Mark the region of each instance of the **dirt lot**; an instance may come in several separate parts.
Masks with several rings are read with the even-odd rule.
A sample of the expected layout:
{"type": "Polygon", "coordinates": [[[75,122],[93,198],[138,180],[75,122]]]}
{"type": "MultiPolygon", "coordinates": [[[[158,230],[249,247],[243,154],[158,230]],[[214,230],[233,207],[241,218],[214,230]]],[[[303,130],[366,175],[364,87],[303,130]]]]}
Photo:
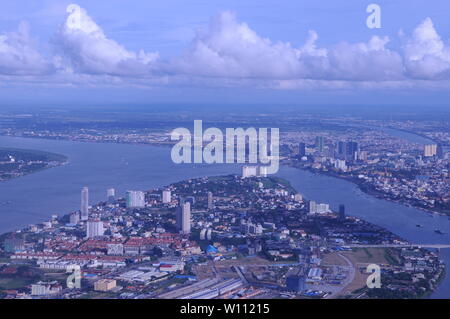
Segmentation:
{"type": "MultiPolygon", "coordinates": [[[[383,248],[364,248],[352,251],[344,252],[340,253],[345,256],[350,260],[352,264],[355,269],[355,276],[352,282],[347,285],[342,291],[340,295],[344,295],[349,294],[354,291],[365,286],[367,278],[369,274],[366,274],[364,270],[362,272],[359,268],[366,268],[370,264],[386,265],[390,265],[397,261],[398,261],[398,255],[396,251],[391,249],[383,248]]],[[[333,262],[334,258],[340,258],[337,254],[336,257],[329,257],[333,262]]]]}

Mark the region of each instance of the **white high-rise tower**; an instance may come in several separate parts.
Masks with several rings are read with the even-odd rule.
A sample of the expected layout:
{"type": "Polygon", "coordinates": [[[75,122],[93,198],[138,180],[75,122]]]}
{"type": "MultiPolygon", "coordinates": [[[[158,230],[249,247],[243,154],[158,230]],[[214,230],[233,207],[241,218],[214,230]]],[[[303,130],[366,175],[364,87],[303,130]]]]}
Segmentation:
{"type": "Polygon", "coordinates": [[[171,202],[171,191],[169,190],[164,190],[162,193],[162,201],[165,205],[166,204],[171,202]]]}
{"type": "Polygon", "coordinates": [[[181,234],[189,234],[191,230],[191,215],[190,202],[185,202],[187,203],[183,203],[179,208],[178,206],[177,215],[177,227],[181,234]]]}
{"type": "Polygon", "coordinates": [[[141,208],[145,207],[145,193],[141,191],[127,191],[126,194],[126,207],[129,208],[141,208]]]}
{"type": "Polygon", "coordinates": [[[89,208],[89,192],[88,187],[83,187],[81,193],[81,220],[84,221],[88,220],[89,208]]]}
{"type": "Polygon", "coordinates": [[[93,220],[89,220],[87,223],[86,228],[86,238],[92,238],[99,237],[104,235],[104,226],[102,221],[97,219],[93,220]]]}
{"type": "Polygon", "coordinates": [[[208,192],[207,197],[207,206],[208,210],[210,210],[214,209],[213,196],[212,192],[208,192]]]}

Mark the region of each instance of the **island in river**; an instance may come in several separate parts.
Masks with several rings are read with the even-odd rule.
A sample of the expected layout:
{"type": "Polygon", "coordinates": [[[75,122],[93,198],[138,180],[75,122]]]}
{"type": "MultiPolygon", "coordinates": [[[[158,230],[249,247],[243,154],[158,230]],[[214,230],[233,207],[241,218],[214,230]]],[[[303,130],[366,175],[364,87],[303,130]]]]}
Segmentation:
{"type": "Polygon", "coordinates": [[[67,162],[67,157],[59,154],[35,150],[22,149],[8,148],[0,147],[0,181],[3,181],[19,177],[45,169],[61,165],[67,162]]]}

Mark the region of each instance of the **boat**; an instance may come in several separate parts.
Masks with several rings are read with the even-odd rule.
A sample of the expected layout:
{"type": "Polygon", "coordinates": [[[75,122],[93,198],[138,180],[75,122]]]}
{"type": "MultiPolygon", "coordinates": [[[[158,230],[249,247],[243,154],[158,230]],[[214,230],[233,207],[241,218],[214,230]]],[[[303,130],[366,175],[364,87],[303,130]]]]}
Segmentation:
{"type": "Polygon", "coordinates": [[[416,227],[420,227],[419,228],[424,226],[420,225],[422,224],[416,224],[416,227]]]}
{"type": "Polygon", "coordinates": [[[437,230],[436,228],[435,233],[443,235],[444,233],[445,235],[445,233],[438,229],[437,230]]]}

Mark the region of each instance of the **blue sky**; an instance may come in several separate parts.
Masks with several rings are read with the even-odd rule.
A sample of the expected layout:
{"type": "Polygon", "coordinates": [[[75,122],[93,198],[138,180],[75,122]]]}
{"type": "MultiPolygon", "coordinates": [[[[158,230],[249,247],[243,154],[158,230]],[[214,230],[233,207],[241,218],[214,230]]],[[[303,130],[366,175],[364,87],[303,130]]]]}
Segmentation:
{"type": "Polygon", "coordinates": [[[124,0],[77,1],[74,7],[70,1],[42,0],[17,0],[3,3],[0,18],[0,98],[7,103],[39,103],[68,101],[90,103],[127,102],[210,102],[216,99],[228,102],[263,102],[280,101],[306,103],[326,103],[331,100],[341,103],[387,103],[380,93],[394,103],[429,102],[444,104],[450,92],[450,35],[449,2],[444,0],[410,0],[366,1],[356,0],[300,1],[272,0],[258,1],[168,0],[164,1],[124,0]],[[366,25],[366,6],[376,2],[381,8],[381,29],[369,29],[366,25]]]}

